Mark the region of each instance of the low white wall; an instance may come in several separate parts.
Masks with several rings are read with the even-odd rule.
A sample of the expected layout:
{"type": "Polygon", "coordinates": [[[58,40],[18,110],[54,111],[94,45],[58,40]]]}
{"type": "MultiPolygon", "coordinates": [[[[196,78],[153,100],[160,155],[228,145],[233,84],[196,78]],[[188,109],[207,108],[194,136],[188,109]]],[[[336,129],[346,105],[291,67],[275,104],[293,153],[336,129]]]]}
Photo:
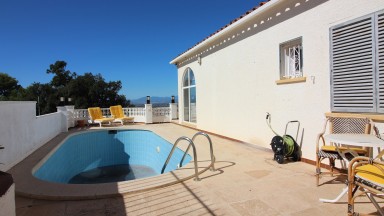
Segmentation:
{"type": "Polygon", "coordinates": [[[0,197],[0,215],[9,216],[14,216],[16,215],[15,206],[15,184],[13,184],[4,195],[0,197]]]}
{"type": "Polygon", "coordinates": [[[54,113],[52,113],[40,116],[37,116],[34,122],[34,126],[33,130],[35,131],[34,134],[38,134],[39,135],[33,137],[35,137],[35,143],[42,144],[46,143],[48,141],[56,136],[60,133],[66,131],[67,126],[66,121],[66,116],[61,113],[57,112],[54,113]]]}
{"type": "Polygon", "coordinates": [[[67,131],[66,124],[66,119],[63,113],[58,112],[40,116],[36,116],[36,102],[30,101],[25,102],[25,101],[7,101],[3,102],[0,102],[0,131],[1,137],[0,142],[0,146],[4,146],[4,149],[0,150],[0,171],[6,171],[26,157],[45,143],[62,132],[67,131]]]}

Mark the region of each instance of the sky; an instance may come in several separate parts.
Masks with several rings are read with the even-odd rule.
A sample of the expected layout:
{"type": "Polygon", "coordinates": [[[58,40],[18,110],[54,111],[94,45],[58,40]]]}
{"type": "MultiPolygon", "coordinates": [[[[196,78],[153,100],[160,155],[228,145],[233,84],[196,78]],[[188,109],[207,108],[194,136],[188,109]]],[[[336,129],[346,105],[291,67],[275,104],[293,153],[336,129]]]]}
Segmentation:
{"type": "Polygon", "coordinates": [[[20,85],[25,88],[34,82],[47,83],[51,81],[53,74],[47,74],[46,70],[59,59],[68,63],[66,69],[81,75],[87,72],[100,73],[107,82],[120,80],[122,84],[121,94],[132,100],[148,95],[166,97],[177,94],[177,67],[168,63],[174,58],[242,14],[259,4],[260,0],[126,0],[0,0],[0,72],[5,73],[18,80],[20,85]]]}

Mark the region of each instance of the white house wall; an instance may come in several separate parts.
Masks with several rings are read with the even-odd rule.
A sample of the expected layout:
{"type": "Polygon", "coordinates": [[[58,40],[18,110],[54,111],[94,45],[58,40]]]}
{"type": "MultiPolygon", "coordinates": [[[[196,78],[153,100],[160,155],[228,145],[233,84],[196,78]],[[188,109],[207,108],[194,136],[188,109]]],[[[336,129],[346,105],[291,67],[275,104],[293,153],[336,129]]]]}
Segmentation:
{"type": "MultiPolygon", "coordinates": [[[[180,110],[183,110],[182,78],[187,67],[191,68],[195,75],[197,96],[197,128],[219,134],[253,144],[269,148],[270,141],[274,135],[266,124],[266,112],[272,113],[272,126],[278,133],[283,134],[287,122],[291,120],[300,120],[301,126],[299,142],[303,137],[302,142],[303,157],[314,160],[316,136],[321,131],[325,117],[323,113],[330,112],[330,82],[329,27],[384,9],[384,0],[363,1],[359,0],[304,0],[298,1],[288,0],[282,1],[273,8],[264,12],[254,19],[216,41],[193,55],[191,59],[180,64],[178,68],[178,77],[180,101],[180,110]],[[277,85],[275,81],[279,79],[279,44],[302,36],[303,56],[303,72],[307,82],[277,85]],[[201,65],[196,62],[196,54],[201,54],[201,65]]],[[[288,133],[294,135],[296,132],[293,124],[288,133]]],[[[179,117],[181,123],[183,118],[181,111],[179,117]]]]}

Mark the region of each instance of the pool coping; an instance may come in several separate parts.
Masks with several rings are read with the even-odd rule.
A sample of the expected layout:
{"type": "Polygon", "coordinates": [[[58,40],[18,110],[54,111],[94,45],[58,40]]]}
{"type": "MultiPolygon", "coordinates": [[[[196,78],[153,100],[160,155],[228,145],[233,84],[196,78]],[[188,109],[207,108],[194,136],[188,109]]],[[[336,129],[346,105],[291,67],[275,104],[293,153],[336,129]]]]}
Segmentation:
{"type": "MultiPolygon", "coordinates": [[[[32,173],[36,166],[41,163],[46,157],[49,154],[67,138],[75,134],[87,131],[87,128],[79,131],[71,131],[62,133],[49,141],[26,158],[8,171],[13,176],[15,183],[15,191],[17,195],[38,199],[53,200],[80,200],[95,199],[115,197],[119,197],[128,194],[138,193],[172,185],[191,179],[195,177],[194,166],[193,160],[183,167],[178,169],[161,175],[139,179],[112,183],[92,184],[66,184],[50,182],[41,180],[33,176],[32,173]]],[[[214,166],[210,161],[198,161],[199,175],[214,166]]],[[[105,130],[112,130],[110,128],[105,130]]]]}

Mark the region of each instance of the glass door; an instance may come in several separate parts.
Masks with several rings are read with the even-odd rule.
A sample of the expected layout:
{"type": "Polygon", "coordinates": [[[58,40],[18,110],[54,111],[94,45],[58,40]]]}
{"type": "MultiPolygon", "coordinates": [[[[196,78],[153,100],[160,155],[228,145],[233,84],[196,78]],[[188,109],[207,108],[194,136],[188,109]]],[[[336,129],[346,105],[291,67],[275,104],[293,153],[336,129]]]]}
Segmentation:
{"type": "Polygon", "coordinates": [[[193,73],[191,69],[189,67],[184,74],[183,83],[183,97],[184,105],[183,103],[184,113],[184,121],[195,123],[197,119],[196,114],[196,91],[195,78],[193,73]]]}

